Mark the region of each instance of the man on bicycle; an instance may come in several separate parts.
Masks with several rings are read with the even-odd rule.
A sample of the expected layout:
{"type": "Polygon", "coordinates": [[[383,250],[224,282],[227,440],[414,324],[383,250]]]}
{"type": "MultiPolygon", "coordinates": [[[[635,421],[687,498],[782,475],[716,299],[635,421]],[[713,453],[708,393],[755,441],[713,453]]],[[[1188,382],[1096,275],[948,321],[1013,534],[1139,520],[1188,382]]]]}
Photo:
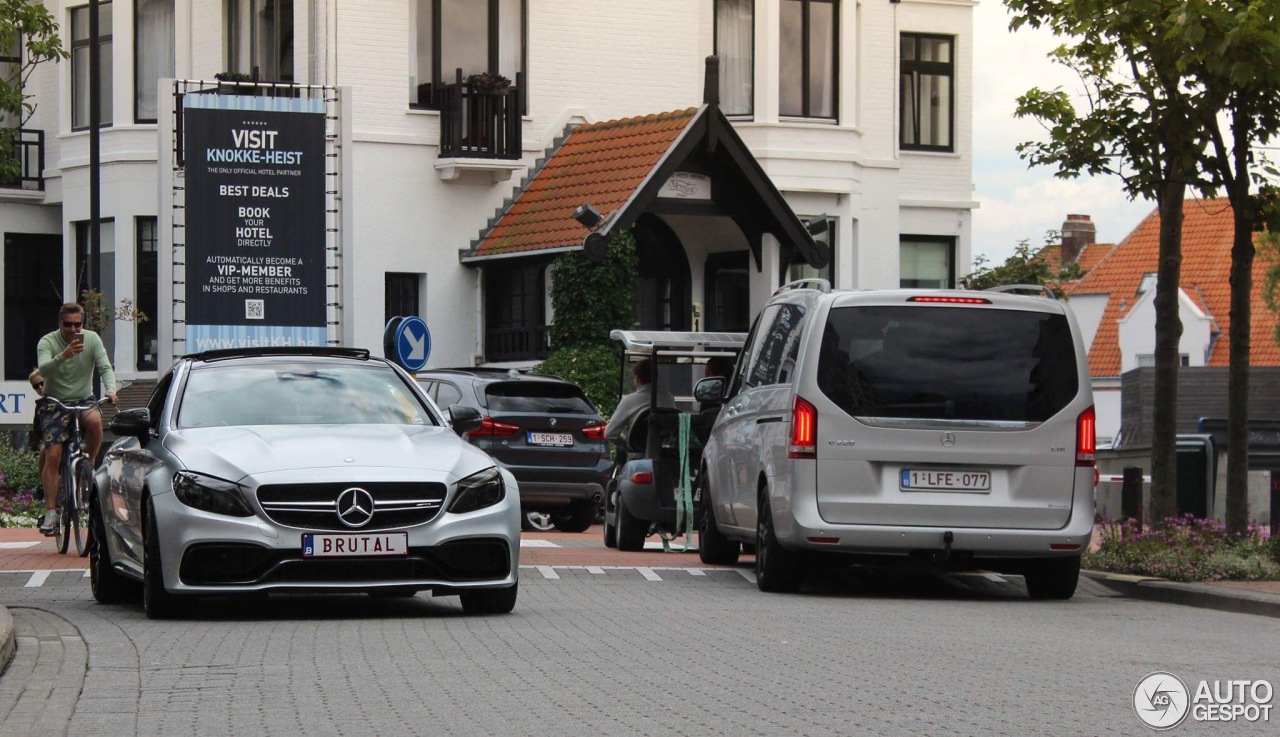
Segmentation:
{"type": "MultiPolygon", "coordinates": [[[[100,373],[108,400],[115,404],[117,384],[105,347],[97,333],[84,329],[85,312],[78,303],[66,303],[59,309],[60,328],[42,337],[37,346],[38,369],[45,382],[43,397],[56,399],[69,407],[92,398],[92,377],[95,369],[100,373]]],[[[47,511],[39,526],[40,531],[48,537],[54,534],[58,524],[57,500],[64,443],[70,438],[72,417],[70,412],[54,403],[41,401],[37,408],[37,424],[43,433],[42,447],[47,453],[41,475],[47,511]]],[[[96,409],[81,411],[81,426],[84,436],[84,447],[94,462],[103,437],[101,412],[96,409]]]]}

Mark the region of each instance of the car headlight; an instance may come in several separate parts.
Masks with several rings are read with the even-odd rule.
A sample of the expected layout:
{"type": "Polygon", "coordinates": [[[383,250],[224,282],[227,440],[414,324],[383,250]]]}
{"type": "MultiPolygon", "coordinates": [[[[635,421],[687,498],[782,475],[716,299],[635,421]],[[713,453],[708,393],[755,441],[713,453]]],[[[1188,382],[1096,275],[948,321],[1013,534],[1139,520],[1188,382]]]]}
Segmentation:
{"type": "Polygon", "coordinates": [[[238,517],[252,517],[254,513],[242,495],[239,484],[214,477],[187,471],[180,471],[173,476],[173,490],[176,497],[187,506],[213,513],[238,517]]]}
{"type": "Polygon", "coordinates": [[[475,511],[499,503],[505,496],[505,487],[500,472],[495,466],[461,479],[457,485],[457,494],[447,510],[451,513],[463,513],[475,511]]]}

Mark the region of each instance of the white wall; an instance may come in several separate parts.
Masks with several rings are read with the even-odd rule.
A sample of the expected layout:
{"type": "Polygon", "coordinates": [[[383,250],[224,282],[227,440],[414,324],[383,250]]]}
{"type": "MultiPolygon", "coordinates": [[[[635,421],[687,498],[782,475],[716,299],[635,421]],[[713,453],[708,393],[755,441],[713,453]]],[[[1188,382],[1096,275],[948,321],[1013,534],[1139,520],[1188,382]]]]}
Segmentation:
{"type": "MultiPolygon", "coordinates": [[[[1129,312],[1120,318],[1118,337],[1122,358],[1121,373],[1137,368],[1139,355],[1154,355],[1156,314],[1155,307],[1155,288],[1142,295],[1129,312]]],[[[1178,309],[1183,331],[1179,341],[1179,352],[1187,355],[1190,367],[1206,365],[1214,323],[1196,305],[1182,289],[1178,291],[1178,309]]]]}

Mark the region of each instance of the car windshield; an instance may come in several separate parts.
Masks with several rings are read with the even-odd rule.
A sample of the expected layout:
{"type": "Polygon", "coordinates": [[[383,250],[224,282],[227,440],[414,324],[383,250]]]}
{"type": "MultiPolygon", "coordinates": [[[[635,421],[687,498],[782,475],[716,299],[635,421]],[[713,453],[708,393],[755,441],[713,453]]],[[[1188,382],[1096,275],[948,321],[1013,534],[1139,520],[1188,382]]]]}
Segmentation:
{"type": "Polygon", "coordinates": [[[1077,365],[1068,319],[1060,314],[1008,310],[891,306],[887,307],[847,307],[831,309],[823,335],[818,368],[819,389],[850,415],[871,417],[1030,422],[1043,422],[1067,406],[1078,393],[1077,365]]]}
{"type": "Polygon", "coordinates": [[[255,425],[370,424],[436,425],[429,411],[393,370],[381,365],[342,365],[335,363],[291,363],[214,364],[197,367],[190,372],[180,406],[178,424],[182,428],[255,425]]]}
{"type": "Polygon", "coordinates": [[[493,412],[514,413],[543,413],[594,414],[596,410],[577,386],[570,384],[526,381],[491,383],[486,388],[486,395],[489,409],[493,412]]]}

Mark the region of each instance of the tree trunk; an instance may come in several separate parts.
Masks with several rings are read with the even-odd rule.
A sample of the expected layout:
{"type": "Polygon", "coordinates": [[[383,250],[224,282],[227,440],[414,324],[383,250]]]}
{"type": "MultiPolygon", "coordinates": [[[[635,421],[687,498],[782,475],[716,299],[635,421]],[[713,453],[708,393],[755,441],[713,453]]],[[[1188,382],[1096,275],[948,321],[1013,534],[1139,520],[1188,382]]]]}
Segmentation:
{"type": "Polygon", "coordinates": [[[1155,296],[1156,326],[1153,426],[1151,455],[1152,471],[1151,498],[1148,507],[1148,520],[1153,525],[1162,526],[1166,518],[1176,516],[1176,422],[1179,343],[1182,330],[1178,307],[1183,207],[1186,185],[1176,177],[1169,177],[1161,187],[1159,202],[1160,217],[1158,277],[1155,296]]]}
{"type": "Polygon", "coordinates": [[[1246,532],[1248,527],[1248,423],[1249,379],[1251,344],[1251,313],[1252,273],[1255,250],[1253,241],[1254,207],[1247,191],[1248,185],[1246,181],[1246,193],[1234,199],[1234,231],[1230,275],[1229,379],[1228,394],[1226,521],[1228,531],[1237,534],[1246,532]]]}

